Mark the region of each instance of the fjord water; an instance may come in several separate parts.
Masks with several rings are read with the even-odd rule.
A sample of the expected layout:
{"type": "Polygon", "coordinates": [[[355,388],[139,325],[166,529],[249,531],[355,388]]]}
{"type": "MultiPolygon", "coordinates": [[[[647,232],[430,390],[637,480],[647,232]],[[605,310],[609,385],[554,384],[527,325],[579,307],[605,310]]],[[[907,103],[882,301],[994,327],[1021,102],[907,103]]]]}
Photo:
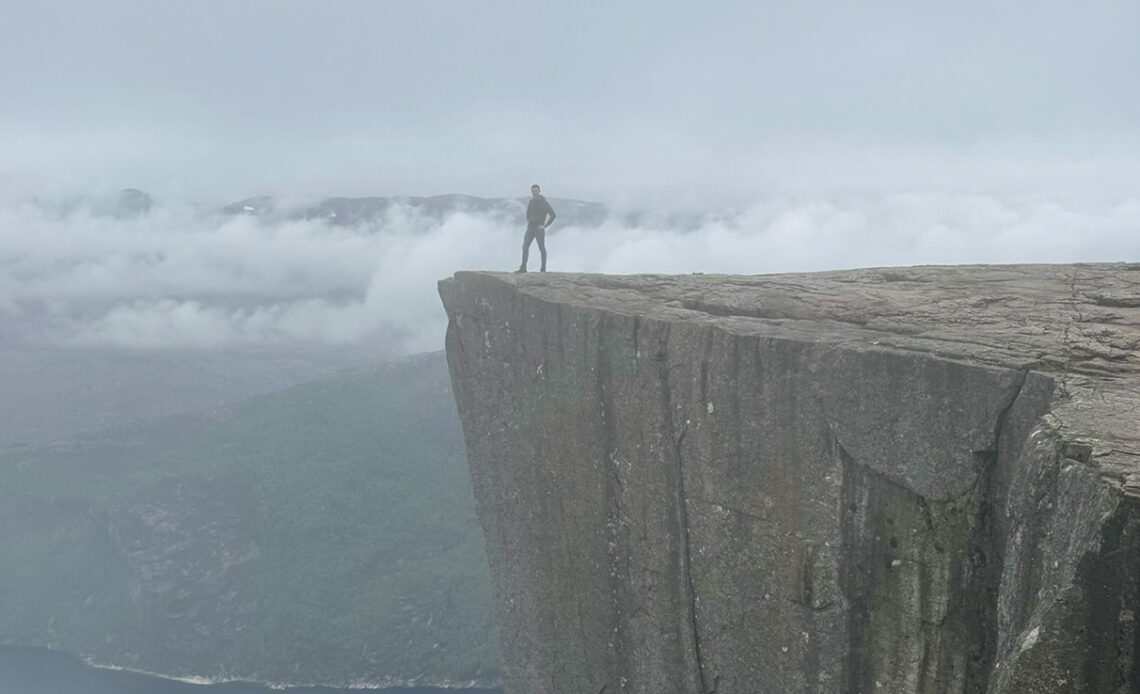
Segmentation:
{"type": "Polygon", "coordinates": [[[307,687],[272,689],[263,685],[236,682],[206,685],[176,681],[138,673],[103,669],[87,666],[69,654],[34,648],[0,646],[0,694],[267,694],[281,692],[296,694],[360,694],[367,692],[390,694],[502,694],[501,690],[485,689],[396,688],[382,689],[340,689],[321,687],[307,687]]]}

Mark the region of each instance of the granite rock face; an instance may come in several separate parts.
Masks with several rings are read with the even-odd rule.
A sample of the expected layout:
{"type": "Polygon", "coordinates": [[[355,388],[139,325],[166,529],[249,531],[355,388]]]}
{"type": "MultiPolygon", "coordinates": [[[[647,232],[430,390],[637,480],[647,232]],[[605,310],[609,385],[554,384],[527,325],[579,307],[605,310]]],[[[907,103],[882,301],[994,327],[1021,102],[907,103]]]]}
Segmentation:
{"type": "Polygon", "coordinates": [[[439,286],[449,318],[447,351],[496,588],[507,694],[581,693],[1140,692],[1137,622],[1140,583],[1140,265],[1106,265],[926,267],[747,277],[459,273],[439,286]]]}

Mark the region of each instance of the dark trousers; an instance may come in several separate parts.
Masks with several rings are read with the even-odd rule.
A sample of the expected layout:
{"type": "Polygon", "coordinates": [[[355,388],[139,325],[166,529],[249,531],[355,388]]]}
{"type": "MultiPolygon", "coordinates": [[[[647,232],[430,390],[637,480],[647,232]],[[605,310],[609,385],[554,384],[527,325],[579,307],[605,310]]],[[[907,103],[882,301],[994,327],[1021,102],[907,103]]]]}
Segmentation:
{"type": "Polygon", "coordinates": [[[545,229],[541,228],[536,224],[528,223],[522,246],[522,262],[520,267],[525,270],[527,265],[530,245],[533,240],[537,240],[539,250],[541,257],[541,270],[546,270],[547,253],[545,245],[545,229]]]}

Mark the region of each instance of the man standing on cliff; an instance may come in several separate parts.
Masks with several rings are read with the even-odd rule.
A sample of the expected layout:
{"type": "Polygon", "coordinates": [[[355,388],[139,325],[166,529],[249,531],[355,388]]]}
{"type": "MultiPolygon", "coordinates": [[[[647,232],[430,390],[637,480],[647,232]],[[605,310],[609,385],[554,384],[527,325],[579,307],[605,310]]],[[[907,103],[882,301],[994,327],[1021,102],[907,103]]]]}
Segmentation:
{"type": "Polygon", "coordinates": [[[547,252],[545,246],[545,229],[556,219],[556,214],[541,192],[539,185],[535,184],[530,187],[532,197],[528,204],[526,217],[527,225],[522,248],[522,261],[516,273],[527,273],[527,267],[529,247],[533,239],[537,241],[541,257],[540,273],[546,271],[547,252]]]}

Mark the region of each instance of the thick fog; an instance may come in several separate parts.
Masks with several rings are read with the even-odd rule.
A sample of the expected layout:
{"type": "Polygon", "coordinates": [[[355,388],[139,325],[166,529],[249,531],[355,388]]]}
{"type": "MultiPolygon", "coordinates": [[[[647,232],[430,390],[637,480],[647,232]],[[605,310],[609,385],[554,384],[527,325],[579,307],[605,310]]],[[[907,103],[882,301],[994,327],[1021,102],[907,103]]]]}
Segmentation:
{"type": "MultiPolygon", "coordinates": [[[[121,219],[80,211],[63,216],[28,205],[0,210],[0,224],[21,233],[0,235],[0,318],[24,331],[22,337],[55,345],[160,348],[336,344],[394,338],[403,353],[441,348],[444,322],[434,282],[460,269],[511,270],[518,265],[521,225],[501,216],[457,211],[437,219],[396,211],[356,227],[339,227],[322,220],[296,221],[202,215],[191,210],[158,208],[136,219],[121,219]]],[[[614,212],[599,225],[553,225],[548,237],[550,271],[624,273],[762,273],[889,265],[964,263],[1140,260],[1140,198],[1071,200],[1022,193],[1002,195],[961,192],[850,193],[841,196],[775,195],[738,210],[709,215],[637,215],[614,212]]],[[[538,269],[537,248],[531,248],[531,270],[538,269]]]]}
{"type": "Polygon", "coordinates": [[[346,344],[393,339],[401,352],[440,348],[443,322],[434,282],[460,269],[513,269],[518,263],[522,217],[458,211],[440,218],[394,213],[353,228],[312,220],[211,214],[224,204],[258,194],[301,203],[331,196],[470,194],[498,198],[524,197],[534,181],[550,196],[604,203],[612,213],[600,226],[556,222],[549,238],[552,271],[766,273],[879,265],[1140,260],[1140,4],[1130,1],[920,4],[823,2],[611,3],[341,1],[325,4],[259,1],[108,2],[4,2],[0,41],[0,339],[18,343],[139,348],[346,344]],[[156,204],[138,217],[116,217],[78,199],[108,199],[127,186],[147,190],[156,204]]]}

